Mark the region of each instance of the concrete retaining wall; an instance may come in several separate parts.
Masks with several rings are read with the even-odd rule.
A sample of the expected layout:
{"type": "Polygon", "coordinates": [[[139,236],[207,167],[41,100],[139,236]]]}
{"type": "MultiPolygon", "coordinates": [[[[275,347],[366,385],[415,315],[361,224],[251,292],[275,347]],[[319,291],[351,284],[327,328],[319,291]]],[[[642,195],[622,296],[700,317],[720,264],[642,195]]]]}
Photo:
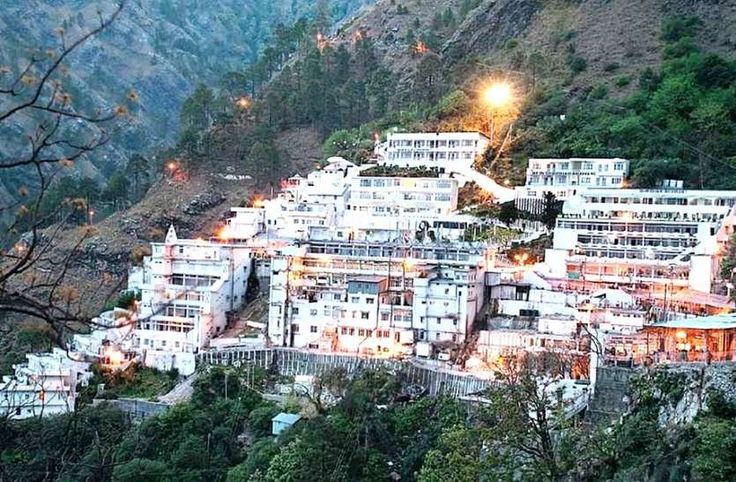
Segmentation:
{"type": "Polygon", "coordinates": [[[122,398],[107,400],[95,399],[92,405],[97,405],[102,403],[106,403],[124,412],[131,421],[139,422],[156,415],[168,409],[171,405],[160,403],[134,399],[128,399],[122,398]]]}
{"type": "Polygon", "coordinates": [[[628,409],[628,405],[625,400],[628,390],[630,378],[638,371],[634,369],[609,366],[601,366],[597,368],[597,376],[595,390],[590,406],[587,413],[587,419],[590,423],[597,424],[608,424],[618,419],[628,409]]]}
{"type": "Polygon", "coordinates": [[[264,369],[275,368],[281,375],[319,375],[327,370],[340,367],[345,369],[349,375],[372,369],[387,369],[394,372],[409,384],[416,384],[425,387],[432,396],[443,394],[455,397],[461,397],[477,393],[485,389],[493,382],[462,373],[422,366],[414,363],[374,358],[366,358],[348,354],[318,353],[278,348],[252,350],[238,349],[205,352],[198,355],[198,363],[233,365],[251,364],[264,369]]]}

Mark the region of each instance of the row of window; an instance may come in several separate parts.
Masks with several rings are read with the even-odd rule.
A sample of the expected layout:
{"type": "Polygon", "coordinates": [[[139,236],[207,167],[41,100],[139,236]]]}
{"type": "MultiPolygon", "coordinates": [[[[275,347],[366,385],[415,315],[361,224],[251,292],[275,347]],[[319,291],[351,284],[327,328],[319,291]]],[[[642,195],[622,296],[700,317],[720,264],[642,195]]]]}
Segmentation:
{"type": "Polygon", "coordinates": [[[195,318],[200,315],[202,311],[200,307],[195,307],[176,305],[170,305],[165,307],[164,312],[164,316],[176,317],[191,318],[195,318]]]}
{"type": "Polygon", "coordinates": [[[407,160],[411,159],[420,160],[430,158],[434,160],[440,160],[473,159],[476,151],[448,152],[444,152],[428,153],[404,150],[406,151],[391,152],[389,155],[389,160],[407,160]]]}
{"type": "Polygon", "coordinates": [[[569,220],[561,220],[557,223],[559,228],[574,229],[584,231],[590,231],[623,235],[634,233],[655,233],[696,235],[698,231],[698,226],[691,224],[660,224],[632,222],[631,223],[618,221],[613,223],[607,222],[579,221],[569,220]]]}
{"type": "MultiPolygon", "coordinates": [[[[340,333],[341,335],[352,336],[356,335],[362,337],[370,337],[375,334],[375,338],[391,338],[390,330],[386,330],[376,329],[378,330],[356,328],[350,327],[342,327],[340,333]]],[[[399,333],[395,333],[398,342],[399,333]]]]}
{"type": "Polygon", "coordinates": [[[172,274],[170,282],[171,285],[193,287],[208,287],[212,285],[220,279],[218,276],[197,275],[185,274],[172,274]]]}
{"type": "MultiPolygon", "coordinates": [[[[550,163],[546,164],[545,169],[548,171],[556,171],[554,170],[567,171],[568,169],[577,170],[590,171],[594,170],[594,162],[586,161],[581,163],[572,163],[572,167],[569,162],[550,163]]],[[[610,163],[606,162],[599,162],[597,165],[597,172],[609,172],[610,163]]],[[[612,171],[625,171],[626,167],[626,163],[622,162],[614,162],[612,171]]],[[[539,162],[535,162],[531,165],[533,170],[541,170],[543,165],[539,162]]]]}
{"type": "Polygon", "coordinates": [[[475,146],[478,142],[475,140],[466,139],[466,140],[408,140],[390,140],[388,143],[389,147],[394,148],[404,147],[407,148],[440,148],[445,147],[454,148],[462,146],[467,147],[475,146]]]}
{"type": "Polygon", "coordinates": [[[142,345],[145,347],[149,347],[153,349],[172,347],[175,349],[181,349],[182,345],[180,341],[174,341],[173,344],[168,343],[167,340],[156,340],[143,338],[142,341],[142,345]]]}
{"type": "Polygon", "coordinates": [[[447,179],[429,180],[418,180],[410,178],[361,178],[359,182],[360,187],[401,187],[410,188],[433,189],[450,189],[452,186],[452,181],[447,179]]]}
{"type": "Polygon", "coordinates": [[[591,203],[628,204],[663,205],[673,205],[684,206],[688,205],[717,206],[733,206],[736,201],[734,198],[717,198],[713,199],[709,198],[691,197],[652,197],[648,198],[624,197],[602,197],[592,196],[586,200],[591,203]]]}

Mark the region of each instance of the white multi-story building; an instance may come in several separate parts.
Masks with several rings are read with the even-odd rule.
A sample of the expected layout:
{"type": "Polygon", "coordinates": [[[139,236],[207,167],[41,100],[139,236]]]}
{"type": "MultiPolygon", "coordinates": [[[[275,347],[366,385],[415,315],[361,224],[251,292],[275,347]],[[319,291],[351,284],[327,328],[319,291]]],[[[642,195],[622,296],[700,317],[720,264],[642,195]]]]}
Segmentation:
{"type": "Polygon", "coordinates": [[[564,201],[576,195],[589,188],[622,188],[629,173],[630,161],[623,159],[569,158],[571,159],[529,159],[525,185],[516,188],[516,202],[517,208],[532,212],[540,212],[543,204],[545,193],[550,192],[559,200],[564,201]]]}
{"type": "Polygon", "coordinates": [[[409,241],[415,238],[417,232],[424,232],[427,238],[459,240],[465,235],[465,230],[478,220],[470,216],[457,214],[458,180],[435,169],[423,169],[424,172],[397,167],[356,166],[340,158],[331,158],[327,166],[304,177],[294,176],[284,181],[282,192],[274,199],[259,201],[257,207],[232,209],[234,215],[220,233],[222,239],[241,240],[253,237],[255,231],[262,231],[261,238],[276,239],[307,240],[313,236],[343,239],[371,238],[393,240],[400,238],[409,241]]]}
{"type": "Polygon", "coordinates": [[[457,209],[458,185],[457,180],[445,175],[433,177],[409,177],[370,175],[374,171],[369,170],[351,179],[347,210],[358,213],[357,218],[364,215],[379,217],[395,217],[412,216],[425,214],[431,216],[449,214],[457,209]]]}
{"type": "Polygon", "coordinates": [[[70,347],[74,352],[91,360],[97,360],[104,364],[117,365],[125,361],[129,354],[134,353],[135,330],[137,318],[137,313],[132,310],[116,308],[112,310],[104,312],[94,319],[93,323],[97,328],[86,334],[74,334],[70,347]]]}
{"type": "Polygon", "coordinates": [[[152,255],[145,258],[139,284],[129,288],[140,290],[141,294],[134,343],[145,364],[162,369],[177,368],[184,374],[192,373],[194,366],[194,354],[208,346],[209,340],[224,330],[228,322],[228,315],[241,308],[245,301],[247,282],[252,265],[252,250],[243,245],[213,243],[201,240],[179,240],[172,225],[168,232],[164,243],[152,243],[152,255]]]}
{"type": "Polygon", "coordinates": [[[547,250],[545,260],[552,276],[585,283],[600,283],[604,285],[627,285],[655,291],[670,287],[670,291],[689,288],[706,293],[710,292],[717,275],[720,257],[719,237],[736,201],[736,191],[701,191],[672,188],[658,189],[613,189],[591,188],[567,201],[555,228],[553,249],[547,250]]]}
{"type": "Polygon", "coordinates": [[[409,352],[414,341],[463,342],[483,303],[483,274],[487,254],[485,248],[466,244],[437,244],[413,246],[389,243],[372,243],[329,241],[311,241],[306,245],[286,249],[273,259],[268,334],[274,345],[386,355],[409,352]]]}
{"type": "Polygon", "coordinates": [[[435,177],[408,177],[371,175],[371,169],[351,179],[348,202],[344,213],[337,226],[361,230],[386,230],[407,231],[412,238],[416,231],[436,229],[439,231],[443,226],[441,222],[461,222],[468,219],[457,219],[459,215],[453,214],[457,210],[458,181],[446,175],[439,175],[435,177]]]}
{"type": "Polygon", "coordinates": [[[0,414],[16,419],[45,416],[70,412],[74,410],[77,393],[76,389],[78,384],[86,384],[92,374],[88,370],[89,364],[71,359],[64,350],[56,348],[52,353],[34,354],[26,354],[27,362],[19,365],[14,365],[14,374],[10,376],[3,376],[0,382],[0,414]]]}
{"type": "Polygon", "coordinates": [[[389,133],[386,142],[378,145],[376,152],[380,163],[396,165],[404,167],[428,167],[435,166],[443,168],[452,165],[462,165],[469,168],[473,165],[474,161],[486,151],[490,141],[486,136],[478,132],[437,132],[433,133],[389,133]]]}

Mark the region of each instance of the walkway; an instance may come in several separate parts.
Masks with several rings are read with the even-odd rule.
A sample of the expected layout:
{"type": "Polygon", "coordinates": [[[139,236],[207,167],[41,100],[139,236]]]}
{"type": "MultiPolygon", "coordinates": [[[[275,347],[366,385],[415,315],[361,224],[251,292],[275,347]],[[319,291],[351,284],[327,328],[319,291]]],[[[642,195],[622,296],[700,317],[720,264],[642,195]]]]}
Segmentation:
{"type": "Polygon", "coordinates": [[[498,203],[502,203],[515,200],[515,193],[514,189],[502,186],[489,177],[469,167],[447,163],[445,167],[447,171],[455,173],[467,179],[476,183],[482,189],[492,194],[498,203]]]}

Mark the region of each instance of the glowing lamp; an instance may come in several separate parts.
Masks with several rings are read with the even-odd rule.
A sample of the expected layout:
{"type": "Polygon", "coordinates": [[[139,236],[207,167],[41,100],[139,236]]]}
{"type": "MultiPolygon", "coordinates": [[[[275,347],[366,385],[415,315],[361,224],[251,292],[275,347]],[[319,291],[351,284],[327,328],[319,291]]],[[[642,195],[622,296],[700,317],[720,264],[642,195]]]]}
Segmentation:
{"type": "Polygon", "coordinates": [[[235,102],[236,106],[242,109],[249,109],[251,105],[251,102],[249,98],[245,97],[241,97],[235,102]]]}
{"type": "Polygon", "coordinates": [[[216,233],[217,240],[226,241],[230,239],[229,231],[227,226],[220,228],[216,233]]]}
{"type": "Polygon", "coordinates": [[[676,333],[676,338],[679,340],[683,340],[687,338],[687,333],[684,331],[681,330],[676,333]]]}
{"type": "Polygon", "coordinates": [[[109,365],[120,365],[123,363],[124,359],[123,353],[118,350],[114,348],[108,348],[106,355],[109,365]]]}
{"type": "Polygon", "coordinates": [[[483,95],[485,102],[490,106],[496,108],[501,107],[509,103],[513,97],[511,87],[506,83],[497,83],[487,88],[483,95]]]}

